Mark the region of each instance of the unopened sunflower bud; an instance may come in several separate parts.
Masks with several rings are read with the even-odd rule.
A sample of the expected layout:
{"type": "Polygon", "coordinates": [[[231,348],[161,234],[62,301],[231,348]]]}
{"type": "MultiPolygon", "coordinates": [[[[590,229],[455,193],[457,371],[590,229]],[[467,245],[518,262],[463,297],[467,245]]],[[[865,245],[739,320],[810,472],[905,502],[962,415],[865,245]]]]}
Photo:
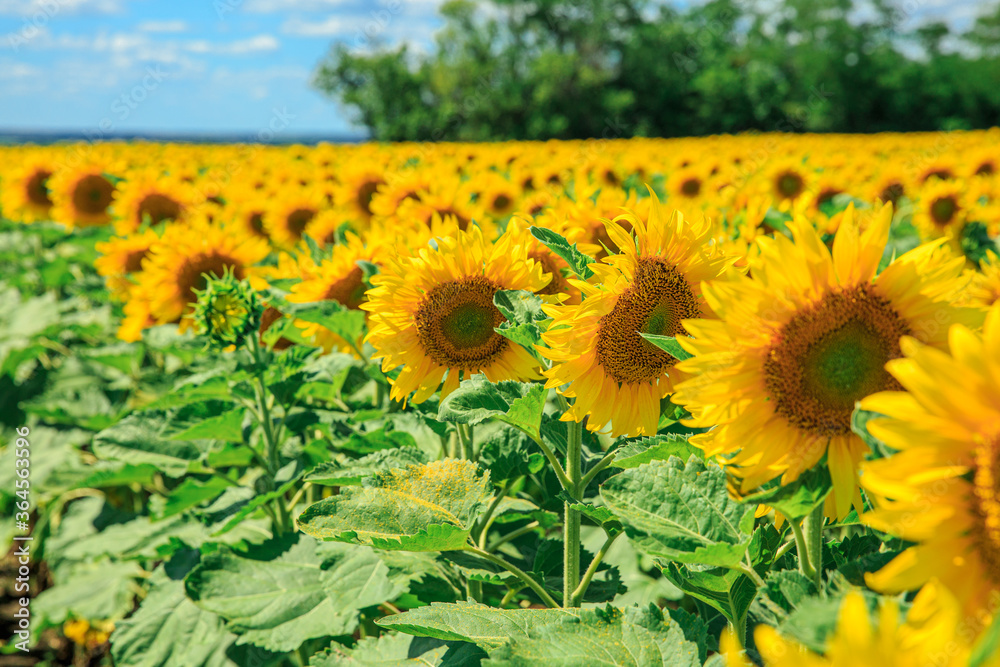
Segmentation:
{"type": "Polygon", "coordinates": [[[222,348],[230,346],[241,347],[248,337],[256,334],[260,326],[263,306],[256,292],[245,282],[239,280],[228,270],[221,278],[208,277],[205,289],[198,293],[198,299],[193,316],[199,332],[207,337],[213,345],[222,348]]]}

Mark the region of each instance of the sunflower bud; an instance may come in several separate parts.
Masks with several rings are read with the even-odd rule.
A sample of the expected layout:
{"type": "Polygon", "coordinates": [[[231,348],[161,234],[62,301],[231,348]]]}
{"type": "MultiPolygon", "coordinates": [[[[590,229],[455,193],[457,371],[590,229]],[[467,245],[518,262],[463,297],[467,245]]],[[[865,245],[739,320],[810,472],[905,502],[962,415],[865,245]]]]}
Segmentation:
{"type": "Polygon", "coordinates": [[[207,336],[211,344],[220,348],[231,346],[241,347],[249,336],[255,335],[260,326],[263,306],[256,292],[246,283],[235,278],[231,271],[227,271],[221,278],[209,276],[204,290],[197,292],[198,298],[193,315],[199,333],[207,336]]]}

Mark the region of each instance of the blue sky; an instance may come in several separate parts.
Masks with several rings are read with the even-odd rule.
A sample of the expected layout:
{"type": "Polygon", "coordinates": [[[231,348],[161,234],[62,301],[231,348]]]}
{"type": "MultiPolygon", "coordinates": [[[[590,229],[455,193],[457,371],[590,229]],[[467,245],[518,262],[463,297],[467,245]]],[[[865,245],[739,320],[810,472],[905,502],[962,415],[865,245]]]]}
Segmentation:
{"type": "MultiPolygon", "coordinates": [[[[369,49],[376,40],[393,45],[405,40],[416,49],[428,49],[441,22],[436,13],[438,0],[0,0],[0,129],[80,131],[97,135],[118,132],[210,132],[252,134],[274,128],[287,136],[362,134],[335,104],[309,87],[310,76],[333,42],[345,42],[353,48],[369,49]]],[[[912,8],[913,21],[938,18],[964,28],[982,5],[978,0],[900,0],[912,8]]]]}

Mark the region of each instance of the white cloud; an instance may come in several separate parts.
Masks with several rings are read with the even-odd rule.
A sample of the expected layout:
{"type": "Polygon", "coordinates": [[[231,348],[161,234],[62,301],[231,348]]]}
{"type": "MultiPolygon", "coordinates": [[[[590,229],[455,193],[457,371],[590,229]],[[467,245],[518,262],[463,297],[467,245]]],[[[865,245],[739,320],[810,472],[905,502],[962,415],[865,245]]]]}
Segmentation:
{"type": "Polygon", "coordinates": [[[137,26],[137,30],[141,32],[154,33],[180,33],[188,31],[188,26],[186,22],[182,20],[170,20],[166,21],[146,21],[141,23],[137,26]]]}
{"type": "Polygon", "coordinates": [[[286,21],[281,28],[282,33],[299,36],[310,37],[327,37],[342,34],[348,29],[344,22],[339,17],[330,17],[323,21],[308,21],[298,18],[292,18],[286,21]]]}

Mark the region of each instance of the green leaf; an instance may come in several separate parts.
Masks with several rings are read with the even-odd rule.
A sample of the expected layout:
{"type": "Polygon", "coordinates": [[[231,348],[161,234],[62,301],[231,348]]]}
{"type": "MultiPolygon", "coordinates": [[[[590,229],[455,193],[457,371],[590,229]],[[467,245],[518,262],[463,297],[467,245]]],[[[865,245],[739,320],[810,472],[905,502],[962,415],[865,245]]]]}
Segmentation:
{"type": "Polygon", "coordinates": [[[609,665],[625,667],[700,667],[699,646],[686,640],[682,629],[654,605],[647,608],[628,608],[623,611],[611,607],[580,610],[579,615],[565,619],[561,622],[540,627],[529,627],[527,637],[515,636],[507,643],[490,652],[490,659],[483,663],[484,667],[531,667],[548,662],[567,665],[609,665]]]}
{"type": "Polygon", "coordinates": [[[536,294],[523,290],[500,290],[494,296],[494,304],[507,321],[495,328],[496,332],[527,349],[534,357],[541,359],[536,347],[541,340],[541,334],[547,327],[545,321],[549,318],[542,310],[542,301],[536,294]]]}
{"type": "Polygon", "coordinates": [[[476,465],[468,461],[450,459],[376,474],[368,482],[370,486],[344,488],[340,494],[321,501],[307,508],[298,518],[300,530],[317,538],[363,544],[385,549],[417,551],[437,551],[463,548],[473,525],[489,495],[488,476],[481,475],[476,465]]]}
{"type": "Polygon", "coordinates": [[[675,337],[664,336],[639,332],[641,337],[656,347],[666,352],[681,362],[694,356],[684,350],[675,337]]]}
{"type": "Polygon", "coordinates": [[[494,295],[494,304],[505,318],[512,323],[529,323],[543,321],[550,318],[542,311],[542,301],[537,295],[525,290],[499,290],[494,295]]]}
{"type": "Polygon", "coordinates": [[[876,456],[883,458],[891,455],[895,450],[891,448],[879,439],[870,434],[867,427],[868,422],[873,419],[884,418],[885,415],[878,413],[855,408],[851,417],[851,430],[865,442],[876,456]]]}
{"type": "Polygon", "coordinates": [[[720,611],[731,623],[736,624],[745,617],[757,593],[757,588],[753,581],[738,570],[721,568],[712,568],[705,570],[694,570],[684,565],[673,563],[667,563],[663,570],[664,575],[676,586],[686,593],[720,611]]]}
{"type": "Polygon", "coordinates": [[[191,463],[201,458],[208,450],[208,441],[193,441],[173,440],[167,415],[161,412],[147,412],[128,416],[113,426],[95,434],[93,441],[93,452],[101,458],[136,464],[153,464],[169,476],[179,476],[188,470],[191,463]]]}
{"type": "Polygon", "coordinates": [[[548,391],[540,384],[505,381],[493,384],[480,373],[466,380],[440,404],[438,420],[475,425],[489,419],[502,421],[523,431],[536,439],[540,438],[540,428],[543,410],[548,391]]]}
{"type": "Polygon", "coordinates": [[[980,667],[987,664],[990,659],[1000,654],[1000,617],[994,616],[992,623],[980,636],[973,647],[969,660],[969,667],[980,667]]]}
{"type": "Polygon", "coordinates": [[[686,465],[675,457],[667,461],[654,461],[625,471],[607,480],[599,489],[606,506],[623,522],[628,538],[642,551],[652,556],[679,562],[728,567],[739,567],[750,539],[747,523],[752,527],[754,509],[730,500],[725,474],[719,467],[692,456],[686,465]]]}
{"type": "Polygon", "coordinates": [[[339,445],[341,449],[361,454],[367,454],[383,450],[395,450],[406,447],[416,447],[416,442],[412,435],[404,431],[388,430],[384,427],[370,432],[352,434],[339,445]]]}
{"type": "Polygon", "coordinates": [[[824,503],[827,496],[833,488],[828,469],[824,466],[818,466],[801,475],[797,480],[788,484],[777,484],[771,488],[746,495],[742,500],[747,503],[769,505],[786,516],[790,520],[799,520],[808,515],[817,507],[824,503]]]}
{"type": "Polygon", "coordinates": [[[778,632],[817,653],[822,653],[826,648],[827,638],[835,631],[840,605],[844,596],[823,598],[815,597],[809,597],[802,599],[791,613],[778,627],[778,632]]]}
{"type": "Polygon", "coordinates": [[[379,450],[358,459],[354,459],[343,462],[330,461],[322,463],[309,472],[304,480],[317,484],[329,486],[361,486],[362,480],[378,472],[428,462],[428,456],[414,446],[404,448],[379,450]]]}
{"type": "Polygon", "coordinates": [[[628,442],[620,446],[610,466],[625,469],[634,468],[654,460],[667,460],[673,455],[686,462],[692,455],[703,459],[703,452],[687,442],[687,436],[675,434],[662,434],[628,442]]]}
{"type": "Polygon", "coordinates": [[[202,561],[186,578],[186,591],[199,608],[218,614],[227,620],[227,628],[240,635],[238,643],[249,643],[274,651],[292,651],[309,639],[332,635],[351,634],[356,626],[358,611],[394,598],[406,588],[388,578],[389,569],[371,550],[353,549],[340,545],[319,543],[294,535],[252,547],[243,555],[225,547],[203,557],[202,561]]]}
{"type": "Polygon", "coordinates": [[[245,408],[237,408],[216,416],[209,417],[170,437],[175,440],[188,440],[211,439],[232,442],[243,442],[243,431],[242,426],[245,412],[245,408]]]}
{"type": "Polygon", "coordinates": [[[491,480],[497,484],[522,476],[538,473],[545,466],[545,459],[531,440],[520,430],[503,425],[480,443],[479,463],[490,471],[491,480]]]}
{"type": "Polygon", "coordinates": [[[265,493],[256,494],[232,516],[228,520],[223,526],[212,533],[213,537],[227,533],[240,525],[242,521],[251,515],[259,508],[276,499],[282,499],[296,485],[303,475],[304,471],[298,461],[292,461],[279,470],[275,476],[275,488],[265,493]]]}
{"type": "MultiPolygon", "coordinates": [[[[203,482],[188,478],[167,496],[161,507],[153,506],[155,519],[160,520],[180,513],[189,508],[216,497],[232,484],[217,477],[213,477],[203,482]]],[[[154,496],[153,501],[159,498],[154,496]]]]}
{"type": "Polygon", "coordinates": [[[116,667],[228,667],[235,664],[226,654],[236,637],[225,629],[223,620],[215,614],[201,610],[185,594],[183,576],[197,557],[197,553],[186,552],[157,568],[150,579],[152,587],[136,612],[116,625],[111,637],[111,653],[116,667]]]}
{"type": "Polygon", "coordinates": [[[444,640],[455,640],[472,642],[488,650],[501,646],[513,637],[527,637],[530,629],[536,629],[548,624],[559,624],[563,619],[579,617],[580,609],[522,609],[506,610],[469,602],[435,603],[376,620],[377,625],[420,637],[429,637],[444,640]]]}
{"type": "Polygon", "coordinates": [[[578,250],[575,243],[571,245],[566,238],[552,230],[535,226],[531,226],[529,230],[533,236],[551,251],[566,261],[570,268],[577,276],[586,280],[593,276],[593,272],[588,265],[596,261],[578,250]]]}
{"type": "Polygon", "coordinates": [[[106,559],[98,562],[81,562],[59,569],[56,585],[44,590],[31,600],[31,608],[34,616],[33,620],[39,624],[36,630],[60,624],[72,618],[91,620],[117,620],[123,618],[132,610],[136,587],[134,582],[142,574],[142,570],[133,562],[113,562],[106,559]]]}
{"type": "Polygon", "coordinates": [[[336,301],[323,301],[305,304],[291,304],[283,305],[282,312],[286,315],[286,319],[290,322],[296,319],[320,325],[348,341],[353,343],[363,334],[365,326],[365,315],[364,311],[347,308],[336,301]]]}
{"type": "Polygon", "coordinates": [[[309,667],[479,667],[481,660],[487,656],[483,651],[474,645],[463,643],[431,642],[416,640],[411,636],[403,634],[384,634],[377,638],[369,637],[361,640],[351,649],[334,643],[325,653],[313,656],[309,663],[309,667]]]}

